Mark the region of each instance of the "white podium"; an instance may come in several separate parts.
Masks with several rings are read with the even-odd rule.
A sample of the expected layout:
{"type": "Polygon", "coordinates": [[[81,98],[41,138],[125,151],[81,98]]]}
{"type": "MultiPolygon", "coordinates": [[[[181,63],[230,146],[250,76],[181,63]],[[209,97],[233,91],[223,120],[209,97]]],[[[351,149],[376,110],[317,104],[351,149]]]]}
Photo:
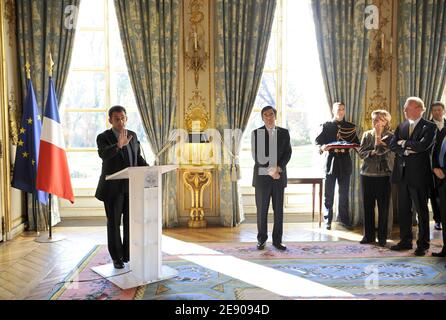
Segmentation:
{"type": "Polygon", "coordinates": [[[129,167],[114,174],[106,177],[106,180],[129,179],[129,200],[130,262],[126,263],[124,269],[115,269],[112,263],[92,268],[93,271],[104,277],[122,289],[127,289],[167,279],[176,276],[178,271],[162,264],[161,244],[162,228],[162,175],[170,171],[177,169],[178,165],[167,165],[165,166],[139,167],[129,167]]]}

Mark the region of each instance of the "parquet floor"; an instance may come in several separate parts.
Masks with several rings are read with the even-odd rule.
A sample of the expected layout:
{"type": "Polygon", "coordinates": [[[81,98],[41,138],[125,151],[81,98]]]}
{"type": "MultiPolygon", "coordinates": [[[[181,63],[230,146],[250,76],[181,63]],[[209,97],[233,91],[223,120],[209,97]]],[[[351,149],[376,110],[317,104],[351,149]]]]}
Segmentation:
{"type": "MultiPolygon", "coordinates": [[[[35,233],[25,233],[13,240],[0,244],[0,300],[33,299],[33,300],[46,299],[52,290],[78,263],[95,245],[106,244],[106,226],[86,226],[78,227],[54,227],[54,234],[66,236],[64,240],[51,243],[41,243],[35,242],[35,233]]],[[[236,228],[215,227],[203,229],[178,228],[163,230],[163,234],[182,241],[199,243],[204,242],[252,242],[254,246],[256,242],[256,224],[243,224],[236,228]]],[[[333,241],[346,240],[358,241],[362,238],[361,230],[347,231],[341,227],[328,231],[324,229],[319,229],[317,223],[286,223],[284,227],[284,242],[305,241],[333,241]]],[[[432,231],[432,237],[440,238],[441,233],[437,231],[432,231]]],[[[397,239],[397,234],[392,238],[397,239]]],[[[271,224],[268,230],[272,230],[271,224]]]]}

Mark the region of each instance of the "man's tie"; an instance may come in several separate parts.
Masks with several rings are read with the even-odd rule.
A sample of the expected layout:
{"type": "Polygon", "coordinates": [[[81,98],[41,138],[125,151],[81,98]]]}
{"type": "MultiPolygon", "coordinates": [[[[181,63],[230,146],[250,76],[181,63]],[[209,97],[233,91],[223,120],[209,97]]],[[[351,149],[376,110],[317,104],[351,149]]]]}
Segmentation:
{"type": "Polygon", "coordinates": [[[444,168],[444,158],[446,151],[446,138],[444,139],[443,140],[439,155],[439,163],[441,168],[444,168]]]}
{"type": "Polygon", "coordinates": [[[268,129],[269,137],[271,140],[273,138],[274,134],[274,129],[268,129]]]}
{"type": "Polygon", "coordinates": [[[409,132],[409,138],[410,138],[413,132],[414,128],[414,123],[410,123],[409,132]]]}
{"type": "Polygon", "coordinates": [[[129,146],[129,145],[123,147],[121,153],[122,151],[125,161],[126,165],[131,166],[133,161],[131,154],[131,150],[129,146]]]}

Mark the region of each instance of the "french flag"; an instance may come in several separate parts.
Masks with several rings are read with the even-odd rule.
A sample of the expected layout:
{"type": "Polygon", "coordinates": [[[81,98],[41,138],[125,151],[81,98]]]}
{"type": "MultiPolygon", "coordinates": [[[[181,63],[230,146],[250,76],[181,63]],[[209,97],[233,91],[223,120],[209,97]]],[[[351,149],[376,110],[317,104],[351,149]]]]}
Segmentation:
{"type": "Polygon", "coordinates": [[[74,198],[66,154],[65,145],[58,109],[58,104],[51,76],[49,79],[49,91],[45,111],[40,141],[39,165],[37,172],[37,179],[36,188],[46,192],[68,200],[74,204],[74,198]]]}

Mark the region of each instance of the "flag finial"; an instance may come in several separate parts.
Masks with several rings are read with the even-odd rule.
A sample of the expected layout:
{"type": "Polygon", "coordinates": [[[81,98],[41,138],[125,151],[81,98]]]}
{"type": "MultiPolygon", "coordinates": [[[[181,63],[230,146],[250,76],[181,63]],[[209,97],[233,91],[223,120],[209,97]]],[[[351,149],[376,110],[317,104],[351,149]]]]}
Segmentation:
{"type": "Polygon", "coordinates": [[[31,66],[28,61],[25,65],[25,67],[27,79],[31,79],[31,66]]]}
{"type": "Polygon", "coordinates": [[[53,62],[51,51],[50,54],[50,58],[48,70],[49,74],[49,77],[52,77],[53,76],[53,72],[54,60],[53,62]]]}

